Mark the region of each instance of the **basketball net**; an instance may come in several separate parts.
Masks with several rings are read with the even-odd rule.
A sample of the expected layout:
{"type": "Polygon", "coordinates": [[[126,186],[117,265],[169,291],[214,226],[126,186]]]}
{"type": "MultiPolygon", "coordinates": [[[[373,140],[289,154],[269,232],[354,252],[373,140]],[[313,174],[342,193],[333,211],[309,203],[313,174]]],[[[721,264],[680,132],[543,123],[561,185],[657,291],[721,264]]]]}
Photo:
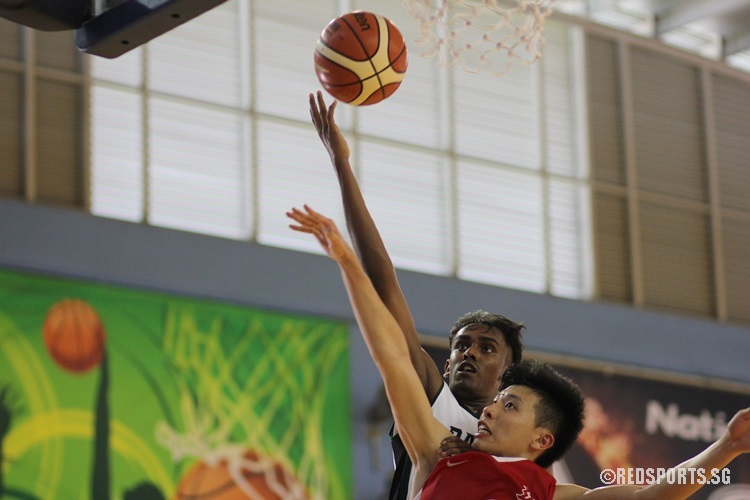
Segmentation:
{"type": "Polygon", "coordinates": [[[503,76],[515,60],[529,65],[539,60],[545,41],[543,34],[544,25],[556,0],[403,0],[409,14],[419,22],[420,35],[414,44],[424,47],[423,57],[439,57],[441,65],[461,65],[466,72],[476,73],[487,70],[496,76],[503,76]]]}
{"type": "Polygon", "coordinates": [[[250,500],[263,500],[263,496],[248,478],[253,474],[263,477],[266,488],[285,500],[326,499],[332,496],[328,490],[330,459],[326,456],[322,432],[322,409],[326,395],[326,381],[336,364],[329,361],[337,359],[347,347],[346,339],[330,340],[330,329],[323,327],[304,329],[291,320],[269,330],[260,320],[251,322],[242,341],[232,344],[230,351],[223,343],[222,318],[218,316],[206,327],[202,327],[189,307],[170,309],[162,349],[179,376],[173,378],[180,394],[179,417],[176,427],[161,421],[155,428],[157,441],[170,451],[175,462],[194,457],[211,468],[225,463],[234,483],[250,500]],[[289,371],[289,359],[304,360],[298,370],[289,371]],[[284,483],[279,482],[277,464],[283,465],[284,483]],[[278,420],[289,425],[273,426],[278,420]]]}

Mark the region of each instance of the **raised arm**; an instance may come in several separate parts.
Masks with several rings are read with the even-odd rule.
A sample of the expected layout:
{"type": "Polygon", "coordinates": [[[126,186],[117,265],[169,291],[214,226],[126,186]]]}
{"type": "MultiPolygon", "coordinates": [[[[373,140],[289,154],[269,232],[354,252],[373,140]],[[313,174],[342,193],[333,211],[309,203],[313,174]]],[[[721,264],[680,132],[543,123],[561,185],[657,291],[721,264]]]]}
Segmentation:
{"type": "Polygon", "coordinates": [[[719,439],[698,455],[672,468],[674,475],[664,477],[659,481],[646,486],[615,485],[590,490],[572,485],[558,485],[554,500],[565,500],[582,498],[586,500],[615,499],[631,498],[649,500],[670,500],[685,499],[703,487],[711,478],[712,472],[720,471],[738,456],[750,452],[750,407],[737,413],[729,423],[726,431],[719,439]],[[684,480],[674,480],[668,481],[670,477],[675,478],[684,477],[684,480]]]}
{"type": "Polygon", "coordinates": [[[396,273],[383,241],[367,207],[349,162],[350,150],[335,121],[334,114],[337,104],[335,100],[328,109],[321,91],[316,96],[310,93],[310,110],[313,123],[321,139],[329,154],[339,182],[348,230],[355,250],[367,275],[384,304],[394,317],[405,337],[409,350],[411,361],[429,398],[434,396],[442,383],[442,377],[439,370],[426,352],[422,349],[417,331],[407,303],[399,284],[396,273]]]}
{"type": "Polygon", "coordinates": [[[408,346],[400,327],[379,296],[351,247],[345,241],[332,221],[305,206],[305,211],[294,209],[286,214],[298,224],[289,226],[293,229],[314,235],[329,257],[337,262],[358,324],[371,355],[383,379],[389,402],[404,445],[417,471],[417,491],[439,459],[437,449],[442,439],[450,435],[450,431],[433,417],[430,403],[415,370],[410,361],[408,346]]]}

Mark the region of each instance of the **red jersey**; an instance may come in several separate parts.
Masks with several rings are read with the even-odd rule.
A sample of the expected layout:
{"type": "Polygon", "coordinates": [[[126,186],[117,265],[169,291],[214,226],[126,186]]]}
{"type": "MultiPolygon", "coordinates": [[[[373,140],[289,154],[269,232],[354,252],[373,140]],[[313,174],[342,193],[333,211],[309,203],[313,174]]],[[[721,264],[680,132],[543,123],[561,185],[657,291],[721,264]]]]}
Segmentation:
{"type": "Polygon", "coordinates": [[[439,461],[426,481],[418,498],[422,500],[453,500],[457,499],[470,500],[545,500],[554,498],[556,480],[547,471],[528,459],[499,457],[476,451],[469,451],[439,461]]]}

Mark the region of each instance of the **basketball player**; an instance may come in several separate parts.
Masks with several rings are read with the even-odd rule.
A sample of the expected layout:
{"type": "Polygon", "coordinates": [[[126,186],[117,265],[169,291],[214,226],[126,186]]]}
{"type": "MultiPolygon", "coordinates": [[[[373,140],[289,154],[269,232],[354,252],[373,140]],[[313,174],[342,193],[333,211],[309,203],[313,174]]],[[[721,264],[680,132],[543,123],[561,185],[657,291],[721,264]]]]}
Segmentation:
{"type": "MultiPolygon", "coordinates": [[[[350,150],[334,119],[336,100],[327,108],[322,92],[309,96],[311,117],[317,131],[328,152],[339,181],[348,230],[362,265],[386,307],[395,318],[407,342],[411,363],[419,377],[423,391],[432,405],[433,415],[457,437],[470,443],[474,438],[477,422],[483,408],[491,404],[497,395],[502,374],[511,363],[519,361],[522,355],[522,334],[524,326],[500,315],[479,311],[466,314],[457,320],[449,334],[450,355],[442,372],[428,354],[422,349],[417,331],[388,253],[365,203],[349,162],[350,150]]],[[[409,483],[413,480],[412,466],[395,425],[391,438],[395,468],[389,496],[390,500],[402,500],[410,497],[409,483]]]]}
{"type": "MultiPolygon", "coordinates": [[[[305,206],[305,211],[294,209],[286,214],[297,223],[292,229],[314,235],[328,256],[338,264],[359,326],[372,357],[384,381],[386,391],[402,440],[415,469],[414,498],[425,500],[464,498],[468,500],[489,498],[508,499],[596,499],[649,498],[662,500],[685,498],[702,487],[701,481],[676,481],[677,474],[647,486],[616,485],[591,490],[574,485],[556,485],[555,480],[544,468],[560,458],[576,439],[583,425],[583,397],[577,386],[544,363],[525,361],[514,364],[504,373],[500,394],[483,411],[477,427],[471,451],[442,459],[437,448],[443,439],[452,435],[450,430],[434,417],[417,372],[409,361],[410,355],[408,344],[395,319],[379,296],[352,248],[346,243],[333,221],[305,206]]],[[[737,412],[722,437],[698,456],[679,465],[687,478],[691,470],[720,470],[740,454],[750,452],[750,408],[737,412]]]]}

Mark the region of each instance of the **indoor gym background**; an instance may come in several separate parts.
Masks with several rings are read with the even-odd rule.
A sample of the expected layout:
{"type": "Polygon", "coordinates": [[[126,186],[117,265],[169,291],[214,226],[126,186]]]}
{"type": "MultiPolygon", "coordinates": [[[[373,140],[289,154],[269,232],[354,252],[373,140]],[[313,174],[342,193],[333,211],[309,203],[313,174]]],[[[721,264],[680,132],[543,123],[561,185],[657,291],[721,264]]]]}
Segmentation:
{"type": "MultiPolygon", "coordinates": [[[[719,63],[575,18],[557,15],[548,22],[548,44],[543,62],[497,79],[441,69],[410,44],[410,71],[399,93],[379,107],[339,115],[354,146],[365,194],[397,264],[420,331],[441,339],[457,315],[478,307],[497,310],[528,324],[527,345],[535,352],[559,355],[582,366],[592,361],[683,375],[688,383],[708,383],[747,394],[749,266],[746,261],[750,223],[746,159],[748,76],[719,63]],[[478,211],[478,187],[496,187],[478,211]],[[485,236],[501,238],[502,244],[480,245],[485,236]],[[506,234],[522,235],[509,244],[506,234]]],[[[230,2],[119,60],[101,61],[81,57],[66,34],[33,33],[4,21],[0,33],[3,166],[0,259],[6,269],[214,300],[268,310],[352,320],[337,274],[318,256],[294,251],[314,248],[287,231],[283,211],[304,201],[328,213],[341,213],[332,171],[307,117],[307,93],[317,88],[311,62],[315,38],[326,22],[346,9],[373,8],[369,3],[259,2],[230,2]]],[[[375,498],[385,487],[389,465],[385,438],[373,450],[367,438],[367,409],[376,398],[379,384],[355,329],[351,331],[351,379],[354,498],[375,498]]],[[[377,10],[394,20],[409,40],[414,38],[414,27],[398,2],[377,2],[377,10]]]]}

